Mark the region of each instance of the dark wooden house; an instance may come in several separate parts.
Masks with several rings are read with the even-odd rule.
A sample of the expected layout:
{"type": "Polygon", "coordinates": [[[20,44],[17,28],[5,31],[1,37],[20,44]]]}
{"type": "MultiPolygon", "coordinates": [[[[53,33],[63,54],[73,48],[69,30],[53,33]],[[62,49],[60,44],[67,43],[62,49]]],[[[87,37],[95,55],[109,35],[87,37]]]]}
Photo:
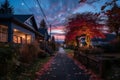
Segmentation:
{"type": "Polygon", "coordinates": [[[0,14],[0,42],[9,42],[20,43],[24,44],[25,43],[30,43],[34,41],[35,39],[39,40],[40,39],[44,39],[44,36],[43,35],[39,33],[37,25],[35,19],[33,15],[12,15],[0,14]]]}

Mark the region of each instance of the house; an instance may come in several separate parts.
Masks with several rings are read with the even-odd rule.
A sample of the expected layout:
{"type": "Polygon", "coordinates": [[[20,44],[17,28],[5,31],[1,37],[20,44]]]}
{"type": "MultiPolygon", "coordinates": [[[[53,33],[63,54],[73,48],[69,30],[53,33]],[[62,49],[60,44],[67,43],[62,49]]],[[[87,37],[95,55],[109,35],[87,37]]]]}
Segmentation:
{"type": "Polygon", "coordinates": [[[44,39],[43,35],[38,32],[38,28],[34,17],[33,15],[13,15],[9,14],[11,15],[5,14],[0,14],[0,42],[9,42],[20,43],[24,43],[22,44],[26,43],[30,43],[34,41],[36,39],[44,39]]]}

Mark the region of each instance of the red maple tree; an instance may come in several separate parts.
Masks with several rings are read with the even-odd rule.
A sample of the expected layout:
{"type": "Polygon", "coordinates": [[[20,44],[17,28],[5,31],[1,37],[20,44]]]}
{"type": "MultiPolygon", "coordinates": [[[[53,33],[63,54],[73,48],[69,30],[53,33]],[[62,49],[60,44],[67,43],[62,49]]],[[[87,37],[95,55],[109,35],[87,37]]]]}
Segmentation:
{"type": "Polygon", "coordinates": [[[105,37],[99,29],[104,25],[100,24],[99,17],[99,15],[98,14],[94,14],[89,12],[90,13],[76,14],[72,16],[67,19],[68,20],[66,26],[66,42],[75,41],[77,36],[85,35],[90,39],[94,37],[100,37],[104,38],[105,37]]]}

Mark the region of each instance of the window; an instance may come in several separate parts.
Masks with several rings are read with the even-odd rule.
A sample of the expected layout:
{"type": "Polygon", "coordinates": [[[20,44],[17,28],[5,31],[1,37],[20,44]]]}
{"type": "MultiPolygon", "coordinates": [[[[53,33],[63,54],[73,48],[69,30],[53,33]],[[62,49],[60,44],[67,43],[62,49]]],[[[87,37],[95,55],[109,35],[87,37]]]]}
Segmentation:
{"type": "Polygon", "coordinates": [[[3,25],[0,25],[0,42],[7,42],[8,36],[8,27],[3,25]]]}
{"type": "Polygon", "coordinates": [[[16,43],[22,43],[22,37],[14,35],[13,38],[13,42],[16,43]]]}
{"type": "Polygon", "coordinates": [[[27,43],[31,43],[31,35],[27,35],[27,43]]]}
{"type": "Polygon", "coordinates": [[[31,43],[32,38],[31,35],[27,34],[16,29],[14,29],[14,33],[13,36],[14,34],[13,38],[13,42],[16,43],[31,43]]]}

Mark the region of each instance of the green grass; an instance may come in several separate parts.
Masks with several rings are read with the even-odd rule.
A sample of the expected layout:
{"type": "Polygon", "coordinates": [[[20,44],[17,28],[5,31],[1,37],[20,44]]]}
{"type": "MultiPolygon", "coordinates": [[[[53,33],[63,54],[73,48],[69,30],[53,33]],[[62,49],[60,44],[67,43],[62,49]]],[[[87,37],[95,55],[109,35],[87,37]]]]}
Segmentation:
{"type": "Polygon", "coordinates": [[[73,57],[74,55],[74,51],[70,49],[65,49],[66,53],[70,56],[73,57]]]}
{"type": "Polygon", "coordinates": [[[73,53],[73,50],[69,49],[65,49],[66,53],[73,53]]]}

